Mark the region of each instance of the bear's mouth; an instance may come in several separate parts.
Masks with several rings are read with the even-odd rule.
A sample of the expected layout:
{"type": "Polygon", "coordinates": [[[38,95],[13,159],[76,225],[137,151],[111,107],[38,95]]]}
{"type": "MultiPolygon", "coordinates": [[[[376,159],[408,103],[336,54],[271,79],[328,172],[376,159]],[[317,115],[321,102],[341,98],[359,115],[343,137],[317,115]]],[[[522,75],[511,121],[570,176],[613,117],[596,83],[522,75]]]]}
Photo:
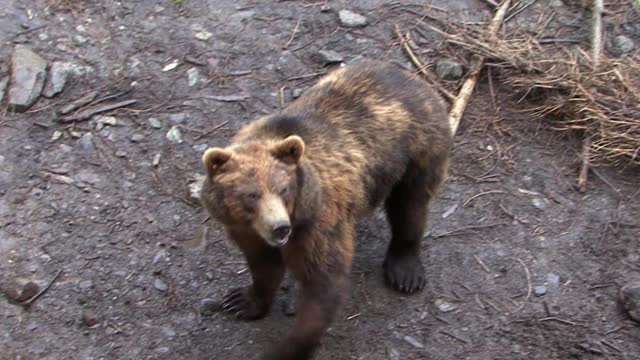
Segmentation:
{"type": "Polygon", "coordinates": [[[274,247],[281,247],[285,245],[288,241],[290,236],[290,234],[287,234],[287,235],[281,238],[273,238],[268,242],[274,247]]]}

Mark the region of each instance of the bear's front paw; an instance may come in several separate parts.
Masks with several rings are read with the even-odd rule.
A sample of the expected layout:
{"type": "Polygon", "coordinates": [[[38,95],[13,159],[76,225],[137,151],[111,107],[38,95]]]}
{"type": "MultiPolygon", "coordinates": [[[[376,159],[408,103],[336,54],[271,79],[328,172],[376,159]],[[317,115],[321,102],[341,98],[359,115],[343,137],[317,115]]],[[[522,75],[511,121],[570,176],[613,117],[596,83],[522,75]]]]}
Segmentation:
{"type": "Polygon", "coordinates": [[[256,320],[264,317],[268,311],[268,306],[262,301],[258,299],[252,294],[251,287],[238,288],[231,291],[223,298],[222,307],[223,312],[230,314],[241,320],[249,321],[252,320],[256,320]]]}
{"type": "Polygon", "coordinates": [[[424,268],[417,255],[406,255],[402,256],[392,255],[388,255],[384,262],[384,274],[388,284],[395,290],[404,293],[410,294],[418,291],[425,287],[426,281],[424,272],[424,268]]]}

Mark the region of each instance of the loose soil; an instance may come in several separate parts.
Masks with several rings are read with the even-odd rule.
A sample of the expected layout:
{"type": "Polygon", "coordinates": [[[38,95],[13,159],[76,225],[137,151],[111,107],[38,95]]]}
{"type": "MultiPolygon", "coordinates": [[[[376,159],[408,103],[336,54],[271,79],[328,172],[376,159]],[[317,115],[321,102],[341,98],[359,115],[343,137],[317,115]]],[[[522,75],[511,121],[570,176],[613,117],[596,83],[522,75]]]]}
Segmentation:
{"type": "MultiPolygon", "coordinates": [[[[308,88],[325,69],[314,57],[319,49],[336,50],[349,61],[361,56],[407,63],[393,32],[393,25],[412,26],[419,17],[387,1],[365,0],[329,3],[335,9],[347,8],[368,16],[369,25],[359,30],[340,27],[335,12],[322,12],[323,1],[186,0],[181,7],[168,0],[130,1],[0,0],[0,74],[6,74],[14,43],[25,43],[49,61],[62,60],[92,66],[95,71],[68,84],[62,94],[50,100],[42,99],[26,114],[5,113],[0,119],[0,286],[9,287],[17,280],[32,280],[43,288],[58,271],[63,271],[50,288],[27,309],[0,297],[0,359],[255,359],[262,349],[285,336],[293,318],[284,315],[292,290],[283,289],[270,316],[258,322],[241,323],[221,314],[203,315],[198,309],[203,298],[219,299],[227,290],[250,281],[243,258],[189,195],[188,185],[200,170],[199,155],[206,146],[223,145],[240,125],[289,103],[295,90],[308,88]],[[101,97],[129,90],[121,98],[140,100],[135,105],[111,113],[118,123],[101,126],[94,120],[65,125],[54,121],[56,110],[91,90],[98,90],[101,97]],[[183,142],[174,144],[165,136],[173,125],[181,131],[183,142]],[[242,101],[218,101],[206,97],[248,94],[242,101]],[[85,310],[93,311],[98,324],[88,327],[82,318],[85,310]],[[200,81],[189,87],[187,73],[197,68],[200,81]],[[175,58],[181,62],[174,70],[163,71],[175,58]],[[152,117],[161,123],[159,130],[149,124],[152,117]]],[[[494,74],[492,87],[484,73],[456,137],[451,174],[442,196],[433,202],[423,255],[428,277],[427,289],[412,297],[397,294],[383,285],[381,265],[389,235],[385,216],[379,212],[359,225],[350,297],[324,340],[316,359],[640,359],[640,327],[629,319],[617,300],[620,285],[640,276],[638,171],[599,167],[590,175],[587,194],[579,194],[574,187],[579,162],[580,139],[554,133],[547,124],[530,120],[494,74]]],[[[510,20],[506,29],[534,27],[540,13],[556,12],[554,37],[573,30],[588,47],[588,13],[559,1],[540,1],[510,20]]],[[[485,0],[450,1],[436,0],[430,12],[448,9],[456,18],[478,21],[492,16],[485,0]]],[[[423,58],[438,59],[438,42],[434,38],[432,50],[419,52],[423,58]]],[[[607,29],[621,32],[620,22],[607,29]]],[[[408,5],[415,14],[425,10],[408,5]]]]}

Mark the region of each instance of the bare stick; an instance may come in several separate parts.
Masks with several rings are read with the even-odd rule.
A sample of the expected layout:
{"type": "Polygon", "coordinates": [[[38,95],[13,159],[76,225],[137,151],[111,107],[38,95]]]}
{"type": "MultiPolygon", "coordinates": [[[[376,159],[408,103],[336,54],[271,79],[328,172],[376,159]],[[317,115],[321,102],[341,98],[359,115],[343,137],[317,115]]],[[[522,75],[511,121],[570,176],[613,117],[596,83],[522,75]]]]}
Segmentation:
{"type": "Polygon", "coordinates": [[[29,306],[49,289],[54,282],[55,282],[62,272],[62,270],[59,270],[52,279],[45,287],[32,297],[28,299],[21,303],[21,305],[25,306],[29,306]]]}
{"type": "Polygon", "coordinates": [[[298,18],[297,22],[288,41],[287,42],[283,47],[283,49],[287,49],[293,41],[295,37],[298,32],[301,20],[301,18],[298,18]]]}
{"type": "Polygon", "coordinates": [[[79,113],[80,114],[58,119],[62,123],[68,123],[76,121],[84,121],[89,119],[93,116],[100,113],[106,112],[134,104],[139,101],[135,99],[127,100],[111,104],[109,104],[86,110],[79,113]]]}
{"type": "Polygon", "coordinates": [[[431,83],[436,85],[437,89],[446,97],[449,102],[452,102],[455,98],[455,96],[441,86],[435,81],[435,75],[430,72],[426,68],[417,57],[416,57],[407,40],[401,33],[398,25],[395,26],[395,31],[407,55],[413,64],[417,67],[419,72],[431,83]]]}
{"type": "MultiPolygon", "coordinates": [[[[593,22],[592,27],[592,59],[594,71],[599,67],[600,57],[602,50],[602,12],[604,7],[603,0],[593,0],[592,19],[593,22]]],[[[588,171],[590,165],[589,161],[591,146],[591,140],[586,133],[583,141],[582,154],[582,163],[578,179],[578,188],[580,192],[586,192],[587,188],[588,171]]]]}
{"type": "Polygon", "coordinates": [[[474,254],[475,255],[473,255],[475,259],[483,269],[484,270],[488,273],[491,273],[491,271],[483,261],[482,261],[480,257],[474,254]]]}
{"type": "Polygon", "coordinates": [[[525,263],[519,258],[517,260],[523,268],[524,269],[527,281],[527,295],[525,301],[513,312],[517,312],[519,311],[523,308],[530,298],[532,293],[531,273],[525,263]]]}
{"type": "MultiPolygon", "coordinates": [[[[455,100],[449,114],[449,123],[451,128],[452,134],[455,134],[459,125],[461,119],[472,94],[476,84],[478,75],[485,61],[484,57],[478,56],[474,56],[472,59],[469,74],[465,80],[456,99],[455,100]]],[[[496,12],[488,27],[488,31],[491,36],[495,36],[499,29],[510,5],[511,1],[509,0],[504,0],[496,12]]]]}

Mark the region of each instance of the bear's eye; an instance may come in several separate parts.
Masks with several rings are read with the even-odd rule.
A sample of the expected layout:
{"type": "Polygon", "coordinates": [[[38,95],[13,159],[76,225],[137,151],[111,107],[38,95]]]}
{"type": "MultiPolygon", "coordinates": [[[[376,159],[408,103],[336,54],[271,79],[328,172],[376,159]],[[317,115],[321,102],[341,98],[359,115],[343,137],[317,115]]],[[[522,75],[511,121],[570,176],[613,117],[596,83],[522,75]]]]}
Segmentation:
{"type": "Polygon", "coordinates": [[[246,199],[252,201],[257,201],[260,197],[260,193],[258,192],[253,192],[246,194],[246,199]]]}
{"type": "Polygon", "coordinates": [[[282,188],[279,192],[280,197],[284,199],[284,200],[288,200],[288,199],[290,195],[290,191],[288,187],[284,187],[286,188],[282,188]]]}

